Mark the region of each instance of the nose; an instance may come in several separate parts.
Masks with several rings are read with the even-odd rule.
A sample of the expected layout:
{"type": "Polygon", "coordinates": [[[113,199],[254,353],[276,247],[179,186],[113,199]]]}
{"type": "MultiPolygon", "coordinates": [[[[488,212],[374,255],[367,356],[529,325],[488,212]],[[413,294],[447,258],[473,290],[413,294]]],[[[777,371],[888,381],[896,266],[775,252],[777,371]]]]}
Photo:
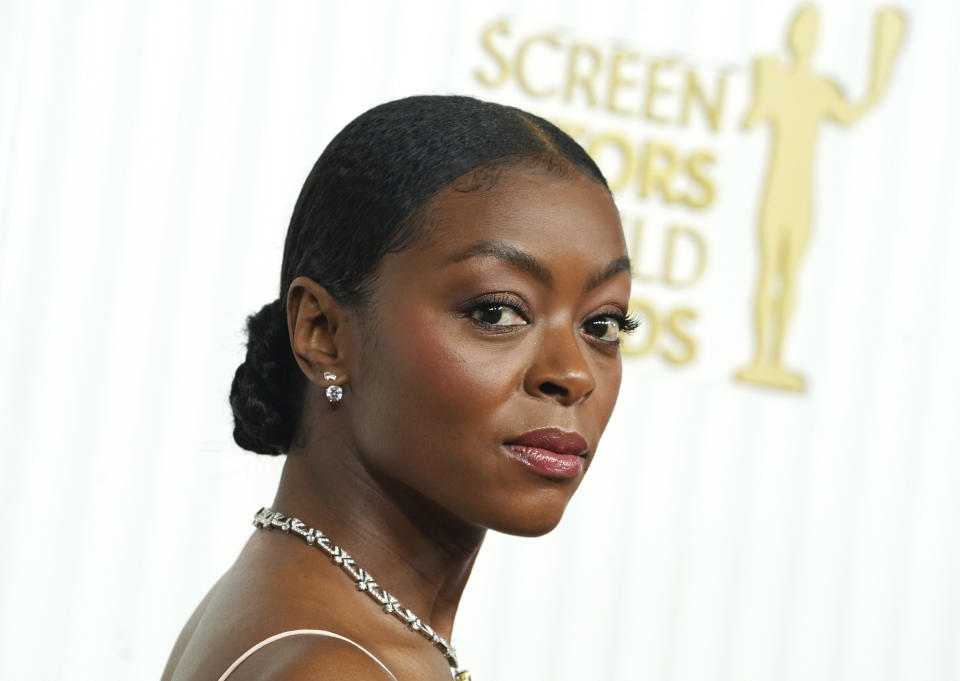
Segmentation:
{"type": "Polygon", "coordinates": [[[533,397],[553,399],[565,406],[573,405],[587,397],[596,388],[595,376],[587,359],[583,342],[572,329],[561,330],[557,329],[544,334],[537,346],[536,353],[524,377],[524,390],[533,397]]]}

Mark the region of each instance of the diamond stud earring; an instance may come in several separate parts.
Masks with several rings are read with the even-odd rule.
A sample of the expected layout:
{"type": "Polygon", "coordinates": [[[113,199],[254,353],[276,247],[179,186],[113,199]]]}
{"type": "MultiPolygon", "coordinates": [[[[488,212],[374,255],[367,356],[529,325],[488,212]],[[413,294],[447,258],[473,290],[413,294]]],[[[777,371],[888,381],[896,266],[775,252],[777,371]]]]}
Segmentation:
{"type": "MultiPolygon", "coordinates": [[[[331,385],[326,388],[325,393],[326,397],[333,406],[341,401],[343,394],[342,386],[336,385],[331,385]]],[[[323,379],[332,381],[337,379],[337,376],[331,372],[325,371],[323,374],[323,379]]]]}

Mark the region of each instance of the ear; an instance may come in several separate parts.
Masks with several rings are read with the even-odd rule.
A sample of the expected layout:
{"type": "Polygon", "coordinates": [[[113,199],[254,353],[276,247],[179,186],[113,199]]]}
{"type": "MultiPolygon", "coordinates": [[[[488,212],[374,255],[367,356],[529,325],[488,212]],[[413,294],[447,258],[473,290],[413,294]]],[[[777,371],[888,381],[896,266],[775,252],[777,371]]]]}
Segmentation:
{"type": "Polygon", "coordinates": [[[341,326],[346,316],[346,309],[330,295],[326,289],[308,277],[300,276],[292,281],[287,293],[286,310],[288,330],[294,355],[299,366],[310,381],[319,385],[328,386],[332,382],[322,376],[326,372],[334,373],[337,378],[333,383],[341,385],[347,381],[344,368],[342,341],[343,337],[341,326]]]}

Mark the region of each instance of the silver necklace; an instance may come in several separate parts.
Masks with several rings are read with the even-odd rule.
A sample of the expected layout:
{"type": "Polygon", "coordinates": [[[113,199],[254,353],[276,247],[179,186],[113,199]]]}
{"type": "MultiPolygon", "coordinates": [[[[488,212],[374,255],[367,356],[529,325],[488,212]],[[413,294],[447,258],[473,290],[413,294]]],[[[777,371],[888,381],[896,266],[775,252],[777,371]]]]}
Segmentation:
{"type": "Polygon", "coordinates": [[[298,535],[309,545],[318,547],[325,553],[345,572],[353,579],[358,590],[366,593],[380,605],[386,614],[391,614],[413,631],[421,635],[440,650],[451,668],[455,681],[471,681],[470,673],[459,666],[454,648],[441,636],[376,582],[372,576],[357,565],[351,556],[320,531],[307,525],[297,518],[288,517],[265,506],[256,513],[253,522],[254,526],[261,529],[277,528],[286,533],[293,533],[298,535]]]}

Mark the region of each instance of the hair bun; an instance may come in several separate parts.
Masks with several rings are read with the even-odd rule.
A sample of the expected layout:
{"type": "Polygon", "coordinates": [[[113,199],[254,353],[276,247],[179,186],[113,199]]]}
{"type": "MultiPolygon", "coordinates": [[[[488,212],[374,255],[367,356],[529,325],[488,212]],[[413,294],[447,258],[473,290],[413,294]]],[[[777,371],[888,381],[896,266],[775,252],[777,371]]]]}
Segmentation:
{"type": "Polygon", "coordinates": [[[294,359],[289,340],[283,301],[279,298],[265,305],[256,313],[248,316],[246,321],[247,351],[245,360],[236,370],[231,387],[230,402],[234,417],[233,439],[242,448],[259,453],[276,455],[285,453],[289,448],[299,416],[299,408],[303,377],[294,359]]]}

